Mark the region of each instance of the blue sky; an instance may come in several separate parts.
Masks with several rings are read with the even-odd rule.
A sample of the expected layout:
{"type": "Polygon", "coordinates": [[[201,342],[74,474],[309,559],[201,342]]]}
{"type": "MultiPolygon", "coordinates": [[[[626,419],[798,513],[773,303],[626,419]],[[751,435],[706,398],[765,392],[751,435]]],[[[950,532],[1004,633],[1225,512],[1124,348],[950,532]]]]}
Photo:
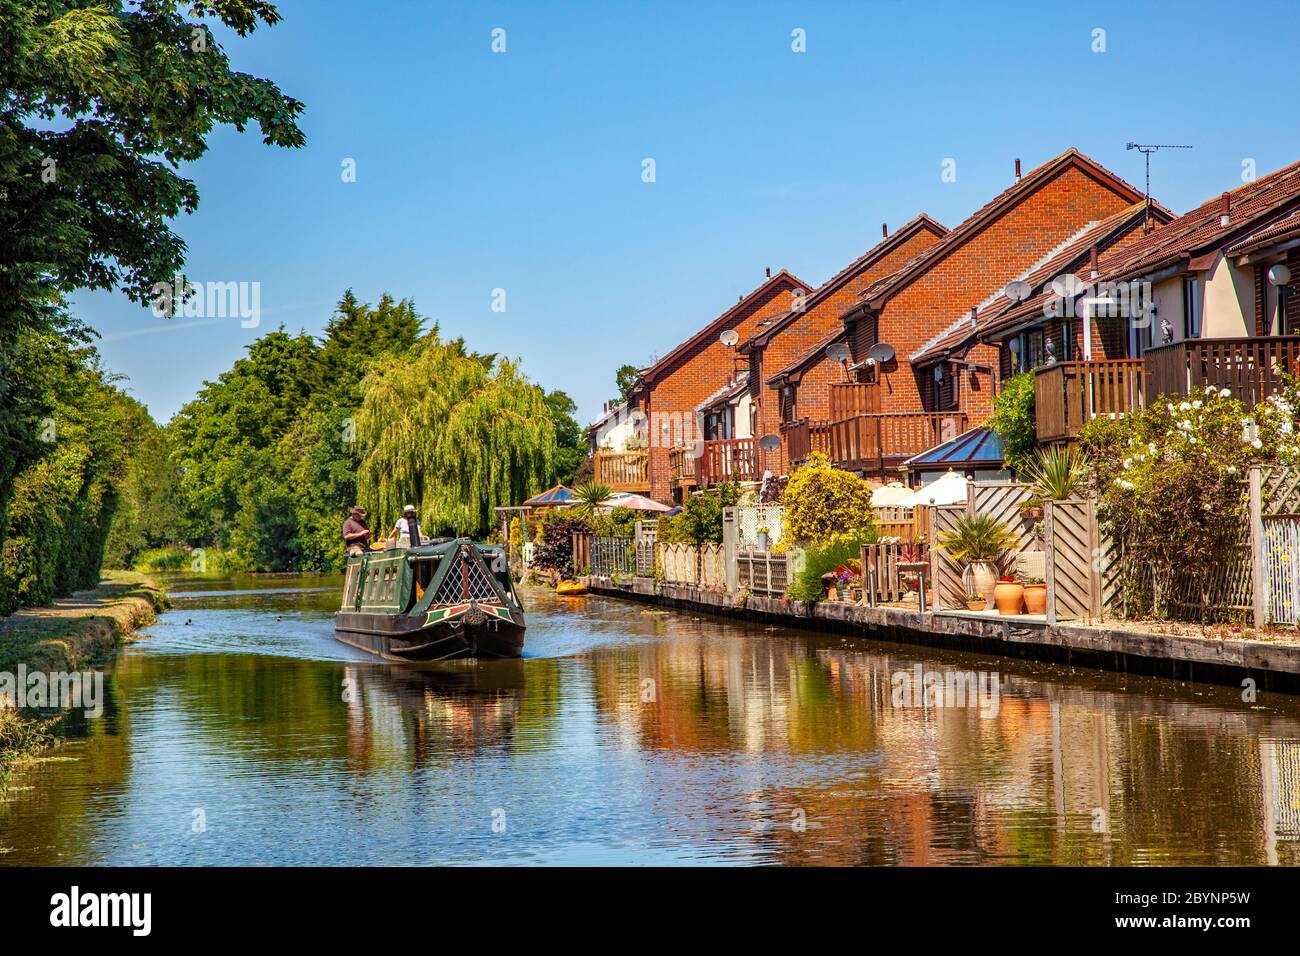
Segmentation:
{"type": "Polygon", "coordinates": [[[882,221],[895,227],[923,210],[952,227],[1011,182],[1017,156],[1026,170],[1075,145],[1141,188],[1144,165],[1126,141],[1194,145],[1153,157],[1153,195],[1178,213],[1242,181],[1243,162],[1252,159],[1261,175],[1300,157],[1300,129],[1293,121],[1294,69],[1281,36],[1293,21],[1293,4],[1253,4],[1248,23],[1222,4],[764,3],[448,3],[417,0],[279,0],[282,24],[224,44],[237,69],[271,78],[305,104],[306,147],[292,152],[263,146],[256,132],[214,131],[207,156],[187,169],[202,194],[199,210],[175,225],[188,244],[192,280],[260,282],[261,328],[245,329],[236,318],[198,323],[160,319],[117,294],[81,293],[73,298],[79,314],[101,332],[104,359],[161,421],[169,418],[202,384],[230,366],[254,337],[278,325],[318,334],[345,287],[365,300],[406,295],[449,336],[464,335],[473,348],[519,356],[534,381],[570,392],[587,422],[614,393],[613,372],[625,361],[644,366],[759,285],[766,267],[787,268],[816,286],[879,240],[882,221]],[[493,29],[505,29],[506,53],[491,52],[493,29]],[[356,182],[342,182],[343,160],[356,160],[356,182]],[[956,182],[940,178],[945,159],[956,159],[956,182]],[[645,158],[654,159],[656,182],[642,182],[645,158]],[[495,289],[505,289],[506,312],[492,311],[495,289]],[[806,53],[791,50],[795,29],[804,30],[806,53]],[[1105,52],[1093,52],[1095,30],[1104,30],[1105,52]]]}

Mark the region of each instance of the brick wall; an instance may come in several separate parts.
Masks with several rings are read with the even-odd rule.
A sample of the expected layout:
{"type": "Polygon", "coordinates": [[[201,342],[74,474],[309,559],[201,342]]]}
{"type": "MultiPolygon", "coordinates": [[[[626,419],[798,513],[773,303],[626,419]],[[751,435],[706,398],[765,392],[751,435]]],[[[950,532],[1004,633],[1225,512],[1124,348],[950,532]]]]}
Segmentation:
{"type": "MultiPolygon", "coordinates": [[[[738,356],[734,349],[722,345],[717,336],[724,328],[713,329],[716,322],[690,340],[687,348],[664,369],[658,371],[640,408],[650,416],[649,460],[650,494],[657,500],[668,501],[672,499],[668,459],[671,442],[666,442],[662,424],[667,420],[671,421],[670,438],[695,437],[693,417],[696,407],[733,379],[738,368],[743,372],[744,366],[737,363],[738,356]],[[687,435],[673,433],[684,426],[687,435]]],[[[792,276],[782,273],[749,296],[742,306],[734,310],[724,326],[736,331],[742,341],[759,329],[758,322],[790,310],[792,303],[792,290],[807,288],[792,276]]]]}
{"type": "MultiPolygon", "coordinates": [[[[819,289],[815,295],[809,296],[805,312],[770,338],[764,347],[755,350],[759,371],[756,397],[758,409],[758,435],[779,434],[782,421],[779,389],[768,386],[765,380],[788,366],[842,327],[841,317],[848,308],[859,300],[860,294],[870,284],[895,271],[937,240],[941,234],[924,225],[887,254],[846,275],[837,277],[834,288],[819,289]]],[[[829,399],[828,382],[844,380],[840,365],[824,359],[804,376],[796,391],[797,417],[808,415],[803,406],[813,409],[826,409],[829,399]]],[[[769,456],[766,466],[777,474],[784,473],[788,464],[784,448],[769,456]]],[[[825,413],[810,416],[825,418],[825,413]]]]}
{"type": "MultiPolygon", "coordinates": [[[[886,368],[885,375],[891,387],[882,393],[882,411],[926,411],[919,378],[905,358],[963,314],[1040,260],[1086,224],[1122,211],[1134,202],[1132,195],[1121,195],[1074,165],[1065,165],[1061,171],[977,231],[958,248],[927,269],[883,305],[879,317],[878,339],[894,346],[899,360],[886,368]]],[[[981,422],[991,407],[992,384],[982,390],[964,389],[972,426],[981,422]]],[[[985,346],[976,346],[968,360],[992,363],[998,354],[985,346]]]]}

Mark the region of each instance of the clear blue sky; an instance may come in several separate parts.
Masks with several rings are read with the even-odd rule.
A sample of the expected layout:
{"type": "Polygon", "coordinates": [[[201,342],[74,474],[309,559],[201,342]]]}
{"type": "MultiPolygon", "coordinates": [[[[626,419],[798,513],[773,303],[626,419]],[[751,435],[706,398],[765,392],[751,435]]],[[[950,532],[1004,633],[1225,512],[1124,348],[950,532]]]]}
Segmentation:
{"type": "Polygon", "coordinates": [[[764,267],[786,267],[815,286],[877,241],[882,221],[895,226],[923,211],[953,226],[1011,182],[1015,157],[1029,169],[1074,144],[1140,188],[1143,160],[1125,142],[1191,144],[1195,150],[1158,154],[1153,161],[1153,195],[1179,212],[1241,181],[1243,160],[1254,159],[1261,175],[1300,157],[1300,129],[1294,121],[1295,68],[1284,39],[1294,22],[1294,4],[1252,3],[1247,14],[1219,3],[676,3],[450,3],[409,0],[280,0],[281,25],[224,44],[237,69],[270,78],[305,104],[306,148],[291,152],[262,146],[256,132],[214,131],[207,157],[188,168],[201,191],[200,210],[176,223],[188,246],[191,279],[261,282],[262,328],[245,330],[233,319],[197,324],[159,319],[119,295],[79,293],[75,307],[103,336],[101,352],[161,421],[237,359],[254,336],[280,324],[318,334],[345,287],[367,300],[406,295],[449,336],[464,335],[473,348],[519,356],[534,381],[570,392],[587,422],[614,392],[614,369],[662,354],[762,281],[764,267]],[[496,27],[506,29],[506,53],[490,51],[496,27]],[[340,180],[345,158],[356,159],[357,182],[340,180]],[[642,160],[655,159],[657,182],[642,182],[642,160]],[[946,158],[957,160],[956,182],[940,179],[946,158]],[[506,289],[506,313],[491,311],[496,288],[506,289]],[[795,28],[806,32],[806,53],[790,49],[795,28]],[[1105,53],[1092,52],[1095,29],[1105,30],[1105,53]]]}

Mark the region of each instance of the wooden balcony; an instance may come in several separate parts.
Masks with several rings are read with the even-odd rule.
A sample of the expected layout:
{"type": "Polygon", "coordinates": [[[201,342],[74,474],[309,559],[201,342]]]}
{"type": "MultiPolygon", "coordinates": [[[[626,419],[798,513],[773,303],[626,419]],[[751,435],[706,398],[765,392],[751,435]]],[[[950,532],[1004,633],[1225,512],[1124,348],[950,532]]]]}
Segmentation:
{"type": "Polygon", "coordinates": [[[650,489],[648,466],[648,453],[644,451],[617,452],[601,449],[594,454],[594,483],[605,485],[615,492],[648,493],[650,489]]]}
{"type": "Polygon", "coordinates": [[[967,414],[958,411],[875,414],[863,414],[830,422],[830,457],[836,467],[882,477],[907,458],[963,433],[967,428],[967,414]]]}
{"type": "Polygon", "coordinates": [[[1035,378],[1035,402],[1036,436],[1039,442],[1058,442],[1074,438],[1085,423],[1097,417],[1116,417],[1144,407],[1144,365],[1141,359],[1059,362],[1037,370],[1035,378]]]}
{"type": "Polygon", "coordinates": [[[1208,386],[1227,390],[1250,409],[1280,390],[1283,373],[1296,374],[1300,361],[1300,336],[1272,336],[1198,339],[1147,349],[1144,358],[1146,373],[1146,399],[1149,404],[1164,395],[1182,396],[1201,392],[1208,386]]]}
{"type": "Polygon", "coordinates": [[[692,443],[673,448],[669,452],[669,461],[670,481],[676,486],[691,485],[697,483],[696,465],[699,458],[698,444],[692,443]]]}
{"type": "Polygon", "coordinates": [[[787,459],[792,469],[814,452],[830,455],[830,421],[803,418],[797,421],[783,424],[781,428],[787,459]]]}
{"type": "Polygon", "coordinates": [[[758,450],[756,441],[751,438],[741,439],[713,440],[704,442],[703,453],[696,463],[700,484],[710,486],[726,481],[756,481],[761,474],[758,464],[758,450]]]}
{"type": "Polygon", "coordinates": [[[875,383],[831,383],[830,388],[829,404],[831,421],[843,420],[861,414],[874,414],[880,412],[879,386],[875,383]]]}

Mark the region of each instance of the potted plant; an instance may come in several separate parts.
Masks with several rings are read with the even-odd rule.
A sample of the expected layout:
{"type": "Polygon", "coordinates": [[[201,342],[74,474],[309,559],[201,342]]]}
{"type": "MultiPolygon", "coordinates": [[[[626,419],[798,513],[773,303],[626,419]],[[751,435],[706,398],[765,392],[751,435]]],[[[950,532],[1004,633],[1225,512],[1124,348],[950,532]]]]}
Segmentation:
{"type": "Polygon", "coordinates": [[[999,578],[993,591],[995,605],[1001,615],[1020,615],[1024,593],[1024,588],[1013,575],[1005,575],[999,578]]]}
{"type": "Polygon", "coordinates": [[[966,605],[969,611],[977,612],[986,610],[987,604],[986,599],[982,593],[973,593],[966,596],[966,605]]]}
{"type": "Polygon", "coordinates": [[[757,550],[764,552],[768,551],[769,547],[769,528],[765,527],[759,527],[756,529],[757,543],[757,550]]]}
{"type": "Polygon", "coordinates": [[[1039,514],[1033,517],[1040,517],[1042,501],[1047,500],[1059,501],[1074,497],[1082,491],[1087,479],[1087,459],[1083,454],[1067,446],[1039,449],[1034,457],[1022,470],[1022,475],[1033,487],[1033,500],[1039,507],[1039,514]]]}
{"type": "Polygon", "coordinates": [[[990,514],[963,515],[957,519],[951,531],[944,532],[939,535],[939,542],[953,558],[967,563],[970,573],[969,587],[971,593],[988,593],[993,590],[997,577],[997,561],[1005,551],[1018,545],[1018,537],[990,514]]]}
{"type": "Polygon", "coordinates": [[[1042,578],[1030,577],[1025,580],[1023,598],[1026,612],[1030,614],[1044,614],[1046,607],[1046,583],[1042,578]]]}
{"type": "Polygon", "coordinates": [[[1022,518],[1031,521],[1037,521],[1042,518],[1043,512],[1043,503],[1041,498],[1035,494],[1020,504],[1019,509],[1022,518]]]}

